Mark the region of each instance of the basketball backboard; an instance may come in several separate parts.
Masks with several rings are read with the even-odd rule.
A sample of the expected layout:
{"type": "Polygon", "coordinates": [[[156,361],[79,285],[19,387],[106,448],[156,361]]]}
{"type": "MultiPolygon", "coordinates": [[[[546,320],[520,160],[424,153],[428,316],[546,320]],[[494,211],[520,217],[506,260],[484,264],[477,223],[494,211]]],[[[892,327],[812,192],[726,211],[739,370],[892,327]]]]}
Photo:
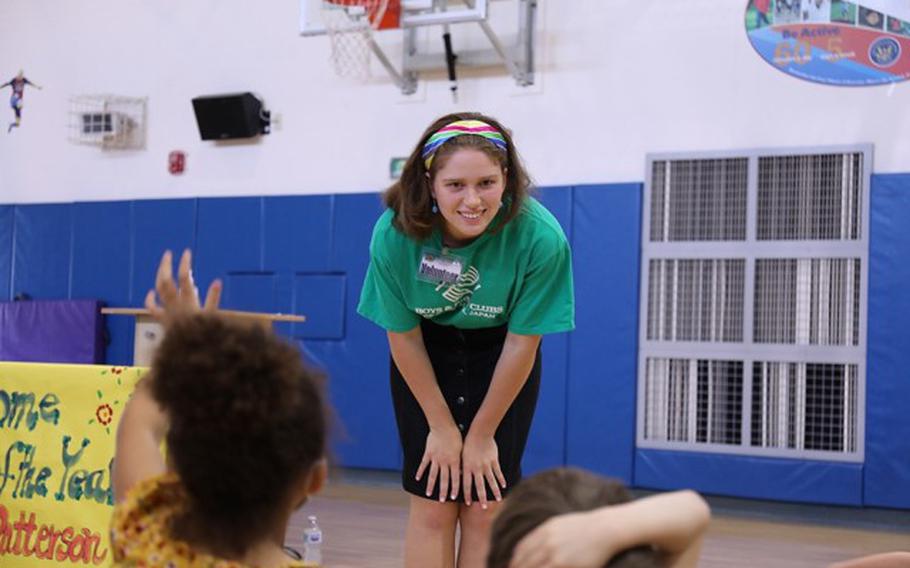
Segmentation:
{"type": "MultiPolygon", "coordinates": [[[[519,86],[528,86],[534,83],[534,67],[535,19],[538,0],[400,0],[400,10],[396,10],[397,25],[374,26],[375,30],[368,38],[369,48],[387,71],[395,84],[407,95],[415,92],[418,72],[444,70],[450,64],[444,52],[420,52],[416,30],[437,27],[440,34],[449,33],[450,26],[457,24],[472,24],[480,28],[480,36],[485,38],[486,47],[479,49],[462,49],[456,53],[458,68],[504,65],[519,86]],[[510,4],[517,10],[517,25],[510,25],[515,36],[504,42],[499,39],[504,26],[492,23],[490,3],[499,4],[497,11],[507,10],[510,4]],[[390,62],[383,47],[389,38],[400,43],[403,63],[398,68],[390,62]]],[[[300,0],[300,32],[302,36],[330,35],[325,22],[324,9],[337,10],[334,2],[323,0],[300,0]]],[[[475,27],[471,32],[477,34],[475,27]]]]}

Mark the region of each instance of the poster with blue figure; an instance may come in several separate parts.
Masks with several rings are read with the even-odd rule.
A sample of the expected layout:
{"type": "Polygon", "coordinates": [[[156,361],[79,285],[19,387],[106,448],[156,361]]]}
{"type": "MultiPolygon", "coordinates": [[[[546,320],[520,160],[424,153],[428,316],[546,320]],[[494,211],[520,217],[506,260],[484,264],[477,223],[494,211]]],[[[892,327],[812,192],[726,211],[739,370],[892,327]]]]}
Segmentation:
{"type": "Polygon", "coordinates": [[[24,71],[20,69],[18,73],[14,78],[0,86],[0,88],[10,87],[12,91],[10,101],[10,105],[14,112],[15,117],[15,121],[9,123],[7,132],[10,133],[12,129],[21,126],[21,120],[24,94],[26,85],[34,87],[40,90],[42,87],[27,79],[24,75],[24,71]]]}

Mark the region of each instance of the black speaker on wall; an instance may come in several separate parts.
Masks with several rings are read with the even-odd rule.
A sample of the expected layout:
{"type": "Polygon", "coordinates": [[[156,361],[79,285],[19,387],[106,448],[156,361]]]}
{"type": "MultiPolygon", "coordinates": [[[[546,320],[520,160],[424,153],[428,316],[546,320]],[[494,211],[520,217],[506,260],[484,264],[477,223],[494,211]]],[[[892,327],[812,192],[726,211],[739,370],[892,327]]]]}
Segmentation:
{"type": "Polygon", "coordinates": [[[256,96],[250,92],[240,93],[203,96],[192,99],[193,107],[202,140],[222,140],[254,137],[261,134],[267,134],[270,130],[270,119],[269,112],[264,109],[262,101],[256,96]]]}

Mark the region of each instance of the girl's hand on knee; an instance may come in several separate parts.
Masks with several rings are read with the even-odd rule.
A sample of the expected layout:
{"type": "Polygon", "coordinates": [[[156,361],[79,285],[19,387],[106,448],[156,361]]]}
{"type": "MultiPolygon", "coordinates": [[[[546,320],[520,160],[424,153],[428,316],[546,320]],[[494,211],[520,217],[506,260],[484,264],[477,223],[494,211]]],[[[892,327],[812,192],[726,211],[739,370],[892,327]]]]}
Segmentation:
{"type": "Polygon", "coordinates": [[[506,481],[501,469],[498,458],[498,448],[492,436],[479,435],[469,432],[465,440],[462,451],[463,487],[466,505],[471,505],[472,486],[475,488],[482,508],[486,509],[488,500],[487,487],[489,487],[493,497],[497,501],[502,501],[502,494],[501,489],[506,487],[506,481]]]}
{"type": "Polygon", "coordinates": [[[431,429],[427,438],[425,452],[416,473],[417,482],[421,480],[424,473],[428,472],[426,487],[426,495],[431,496],[438,480],[439,484],[439,502],[445,502],[449,494],[452,499],[456,499],[461,477],[460,473],[462,446],[462,438],[459,430],[453,423],[450,427],[431,429]]]}

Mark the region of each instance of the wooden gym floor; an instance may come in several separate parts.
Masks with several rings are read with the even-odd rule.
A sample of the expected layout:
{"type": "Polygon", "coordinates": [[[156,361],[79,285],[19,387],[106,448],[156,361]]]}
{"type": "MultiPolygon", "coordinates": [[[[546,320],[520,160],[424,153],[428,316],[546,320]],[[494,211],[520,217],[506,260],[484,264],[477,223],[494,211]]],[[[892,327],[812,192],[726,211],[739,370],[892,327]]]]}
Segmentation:
{"type": "MultiPolygon", "coordinates": [[[[709,497],[713,516],[702,554],[700,566],[707,568],[772,567],[776,568],[823,567],[833,562],[867,554],[895,550],[910,550],[910,515],[899,511],[810,506],[709,497]]],[[[336,473],[323,492],[308,503],[292,520],[287,539],[287,545],[301,551],[307,515],[315,514],[324,533],[323,558],[326,568],[400,568],[402,564],[402,545],[407,513],[407,495],[400,489],[398,473],[346,470],[336,473]]]]}

